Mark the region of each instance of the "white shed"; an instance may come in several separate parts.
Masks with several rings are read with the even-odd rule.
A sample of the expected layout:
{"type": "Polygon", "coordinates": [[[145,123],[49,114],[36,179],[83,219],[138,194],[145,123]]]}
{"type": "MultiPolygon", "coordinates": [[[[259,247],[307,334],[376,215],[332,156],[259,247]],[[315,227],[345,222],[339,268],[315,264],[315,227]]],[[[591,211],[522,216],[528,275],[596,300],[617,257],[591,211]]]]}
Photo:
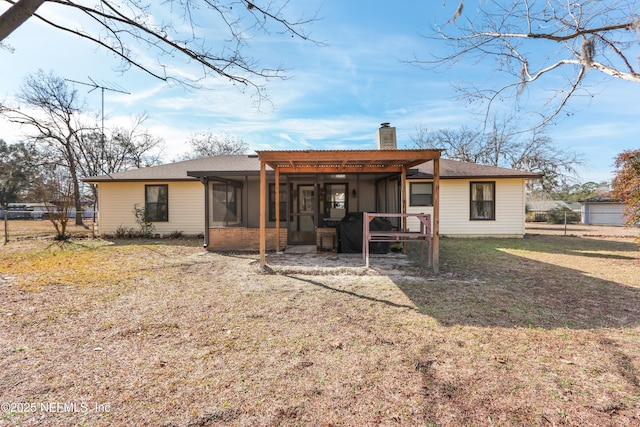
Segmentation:
{"type": "Polygon", "coordinates": [[[587,199],[581,202],[582,220],[583,224],[596,225],[624,225],[625,221],[624,213],[625,205],[619,201],[613,200],[609,195],[602,195],[587,199]]]}

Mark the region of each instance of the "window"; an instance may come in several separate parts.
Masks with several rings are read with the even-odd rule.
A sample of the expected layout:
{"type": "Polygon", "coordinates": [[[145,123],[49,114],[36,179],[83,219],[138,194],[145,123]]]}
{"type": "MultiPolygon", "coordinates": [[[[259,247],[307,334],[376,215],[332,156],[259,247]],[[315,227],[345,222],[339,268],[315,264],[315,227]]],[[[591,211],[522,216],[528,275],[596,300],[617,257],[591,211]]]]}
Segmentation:
{"type": "Polygon", "coordinates": [[[237,183],[230,182],[226,183],[212,183],[212,202],[211,216],[213,225],[223,226],[236,225],[240,225],[242,221],[242,183],[237,183]]]}
{"type": "MultiPolygon", "coordinates": [[[[287,213],[287,184],[279,184],[280,188],[279,192],[280,198],[279,200],[280,208],[279,216],[280,222],[285,222],[287,213]]],[[[275,184],[269,184],[269,221],[276,222],[275,199],[275,184]]]]}
{"type": "Polygon", "coordinates": [[[164,222],[168,221],[168,187],[167,183],[162,185],[145,185],[145,213],[148,219],[152,222],[164,222]]]}
{"type": "Polygon", "coordinates": [[[411,182],[410,185],[410,206],[433,206],[433,184],[429,182],[411,182]]]}
{"type": "Polygon", "coordinates": [[[338,220],[343,218],[346,216],[347,208],[347,199],[348,189],[346,184],[326,183],[324,189],[324,213],[325,217],[334,220],[338,220]]]}
{"type": "Polygon", "coordinates": [[[470,220],[495,220],[495,182],[471,182],[471,205],[470,220]]]}

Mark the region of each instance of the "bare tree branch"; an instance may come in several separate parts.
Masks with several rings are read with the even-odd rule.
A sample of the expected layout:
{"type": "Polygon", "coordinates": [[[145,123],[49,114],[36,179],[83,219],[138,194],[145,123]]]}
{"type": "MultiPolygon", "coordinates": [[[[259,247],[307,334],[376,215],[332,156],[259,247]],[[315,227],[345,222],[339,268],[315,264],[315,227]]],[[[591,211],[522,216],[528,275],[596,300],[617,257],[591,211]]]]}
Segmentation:
{"type": "Polygon", "coordinates": [[[13,31],[29,19],[44,2],[46,0],[18,0],[17,2],[9,1],[13,6],[0,16],[0,42],[10,35],[13,31]]]}
{"type": "Polygon", "coordinates": [[[432,132],[422,126],[418,128],[415,135],[411,138],[417,148],[437,148],[444,149],[443,158],[536,172],[542,175],[542,179],[528,184],[530,189],[536,189],[549,193],[565,186],[575,178],[577,167],[583,163],[580,156],[572,152],[554,147],[551,139],[539,128],[526,133],[518,129],[517,121],[512,117],[506,117],[500,120],[495,117],[486,126],[474,129],[463,126],[457,129],[438,129],[432,132]]]}
{"type": "Polygon", "coordinates": [[[186,143],[192,147],[190,151],[182,155],[181,159],[185,160],[189,159],[227,154],[244,154],[248,149],[248,144],[241,138],[226,134],[217,134],[210,130],[194,133],[186,143]]]}
{"type": "Polygon", "coordinates": [[[541,119],[534,127],[542,127],[555,119],[579,92],[588,91],[585,81],[588,71],[594,71],[605,77],[640,83],[638,59],[638,45],[640,30],[640,8],[637,0],[614,0],[606,2],[595,0],[576,2],[534,1],[530,0],[508,2],[492,0],[481,2],[475,11],[465,6],[462,16],[451,22],[455,25],[434,26],[433,31],[424,37],[445,43],[446,53],[440,56],[436,53],[425,59],[415,58],[411,63],[430,69],[449,68],[470,60],[478,64],[493,61],[496,79],[486,83],[481,88],[474,85],[460,85],[458,89],[461,96],[467,99],[481,101],[485,109],[485,122],[494,114],[497,104],[520,103],[525,88],[541,87],[542,94],[551,88],[555,95],[548,95],[547,101],[535,106],[529,105],[528,110],[539,115],[541,119]],[[558,85],[558,75],[566,79],[566,83],[558,85]],[[552,86],[541,82],[553,81],[552,86]]]}
{"type": "Polygon", "coordinates": [[[221,77],[239,85],[252,88],[262,97],[263,82],[271,78],[286,78],[285,71],[281,66],[261,67],[255,59],[244,55],[244,51],[249,47],[251,38],[257,35],[275,32],[321,45],[321,41],[314,41],[304,29],[318,19],[317,12],[297,20],[292,20],[285,14],[289,0],[270,0],[258,4],[245,0],[194,0],[186,2],[179,0],[169,0],[156,4],[147,4],[137,0],[105,0],[82,4],[69,0],[47,0],[65,8],[68,16],[73,16],[72,11],[80,12],[78,23],[71,24],[55,21],[48,9],[37,8],[46,1],[24,0],[3,0],[12,5],[0,18],[0,42],[31,16],[59,30],[76,35],[106,50],[121,60],[125,70],[133,66],[159,80],[169,81],[191,87],[201,87],[202,80],[214,76],[221,77]],[[172,58],[181,58],[188,63],[201,65],[202,74],[186,78],[184,73],[170,71],[172,58]],[[134,53],[133,46],[138,46],[155,56],[156,64],[134,53]]]}

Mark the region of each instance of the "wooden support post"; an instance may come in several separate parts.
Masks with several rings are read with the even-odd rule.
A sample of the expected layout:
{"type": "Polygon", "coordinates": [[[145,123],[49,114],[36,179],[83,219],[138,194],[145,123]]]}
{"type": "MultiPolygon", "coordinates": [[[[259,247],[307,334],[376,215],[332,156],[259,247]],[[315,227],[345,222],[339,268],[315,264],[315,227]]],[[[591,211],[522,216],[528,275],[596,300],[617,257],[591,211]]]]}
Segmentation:
{"type": "Polygon", "coordinates": [[[210,245],[209,239],[209,235],[210,221],[209,223],[210,215],[210,209],[209,186],[209,181],[207,177],[203,177],[201,181],[203,183],[204,189],[205,216],[204,227],[205,228],[204,233],[204,244],[203,242],[204,249],[208,249],[209,243],[210,245]]]}
{"type": "Polygon", "coordinates": [[[439,158],[435,158],[433,161],[433,212],[433,234],[432,239],[433,251],[433,268],[435,274],[439,273],[439,221],[440,199],[440,167],[439,158]]]}
{"type": "MultiPolygon", "coordinates": [[[[403,166],[401,176],[401,196],[402,200],[401,213],[406,215],[407,211],[407,190],[406,167],[403,166]]],[[[402,230],[399,230],[403,232],[409,231],[407,229],[407,220],[406,216],[402,216],[402,230]]],[[[407,242],[403,238],[403,253],[406,254],[408,253],[408,246],[407,242]]]]}
{"type": "Polygon", "coordinates": [[[369,244],[370,236],[369,238],[370,226],[370,221],[373,220],[373,215],[370,219],[370,214],[364,211],[363,216],[363,256],[365,261],[365,265],[368,269],[370,265],[369,254],[369,244]]]}
{"type": "Polygon", "coordinates": [[[260,251],[260,267],[263,268],[266,266],[266,193],[268,190],[266,183],[266,163],[261,160],[260,171],[260,209],[259,229],[260,251]]]}
{"type": "Polygon", "coordinates": [[[281,221],[280,214],[280,179],[279,168],[275,168],[275,218],[276,224],[275,222],[276,244],[276,252],[281,253],[280,243],[279,238],[280,240],[280,219],[281,221]]]}

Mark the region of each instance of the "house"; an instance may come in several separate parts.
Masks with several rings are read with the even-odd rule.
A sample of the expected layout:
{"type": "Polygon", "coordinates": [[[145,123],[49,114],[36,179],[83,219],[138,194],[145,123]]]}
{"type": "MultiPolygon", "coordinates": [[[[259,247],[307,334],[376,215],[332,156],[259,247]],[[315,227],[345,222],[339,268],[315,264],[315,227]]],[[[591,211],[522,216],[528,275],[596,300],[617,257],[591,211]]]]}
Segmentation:
{"type": "MultiPolygon", "coordinates": [[[[184,234],[204,235],[205,247],[210,250],[279,250],[289,245],[310,244],[322,247],[321,237],[336,230],[336,224],[351,212],[424,213],[431,215],[436,247],[438,235],[522,237],[525,233],[525,181],[540,177],[534,173],[444,159],[440,159],[440,150],[404,150],[388,148],[385,132],[396,130],[383,125],[378,134],[378,150],[318,150],[262,151],[255,155],[223,155],[184,161],[107,175],[86,178],[85,182],[98,185],[99,234],[115,235],[119,227],[136,228],[134,208],[144,207],[155,225],[155,232],[164,235],[178,231],[184,234]]],[[[416,231],[419,223],[409,220],[406,227],[416,231]]]]}
{"type": "Polygon", "coordinates": [[[582,223],[592,225],[625,225],[625,204],[612,198],[609,194],[603,194],[581,201],[582,209],[582,223]]]}
{"type": "Polygon", "coordinates": [[[572,223],[580,222],[581,206],[579,203],[570,203],[559,200],[531,200],[526,203],[526,209],[527,215],[526,220],[529,222],[540,222],[563,223],[565,219],[569,222],[572,223]]]}
{"type": "MultiPolygon", "coordinates": [[[[446,159],[440,159],[440,235],[451,237],[523,237],[525,233],[525,215],[526,197],[525,184],[527,180],[540,178],[539,174],[530,172],[446,159]]],[[[429,162],[419,166],[408,174],[406,191],[409,199],[407,213],[425,212],[434,213],[428,193],[433,179],[433,163],[429,162]],[[426,198],[421,192],[427,192],[426,198]]]]}
{"type": "MultiPolygon", "coordinates": [[[[55,212],[57,209],[54,205],[43,202],[38,203],[9,203],[7,206],[7,218],[12,219],[42,219],[47,218],[48,213],[51,211],[55,212]]],[[[83,218],[93,218],[93,208],[90,206],[86,206],[82,211],[83,218]]],[[[76,214],[75,208],[70,208],[67,214],[68,214],[69,218],[74,218],[76,214]]],[[[4,219],[5,210],[0,208],[0,219],[4,219]]]]}

